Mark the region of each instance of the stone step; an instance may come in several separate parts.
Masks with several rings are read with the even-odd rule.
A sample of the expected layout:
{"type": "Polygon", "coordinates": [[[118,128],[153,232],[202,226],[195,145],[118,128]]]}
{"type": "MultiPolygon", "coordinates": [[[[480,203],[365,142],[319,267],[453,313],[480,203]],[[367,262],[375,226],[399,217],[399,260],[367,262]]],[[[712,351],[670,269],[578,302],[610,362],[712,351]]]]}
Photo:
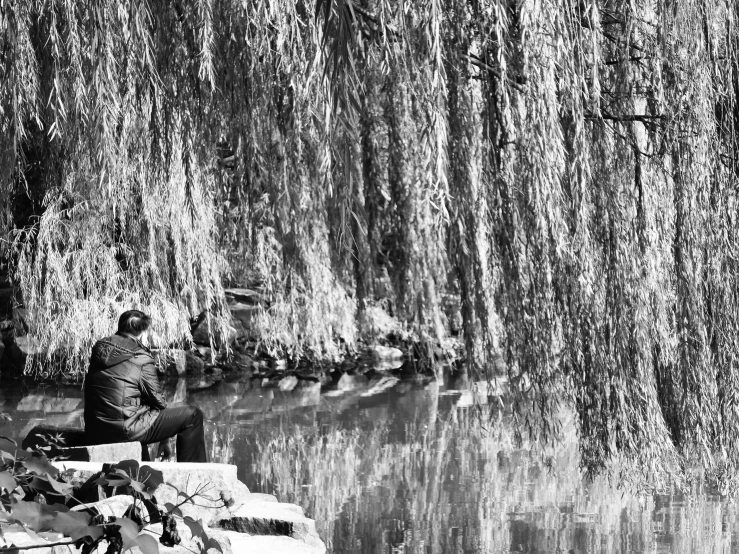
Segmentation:
{"type": "MultiPolygon", "coordinates": [[[[149,525],[143,532],[151,536],[157,541],[159,554],[191,554],[195,553],[212,554],[247,554],[240,546],[232,547],[233,542],[239,544],[238,537],[230,538],[238,533],[231,533],[219,530],[205,529],[208,538],[218,542],[218,546],[212,545],[206,550],[202,550],[200,541],[193,538],[187,526],[180,522],[177,527],[182,540],[181,544],[174,547],[167,547],[158,543],[162,532],[161,524],[149,525]]],[[[59,533],[53,532],[41,532],[32,537],[18,524],[1,524],[6,545],[14,544],[22,552],[28,552],[32,554],[81,554],[81,548],[71,545],[44,546],[49,543],[67,542],[71,539],[59,533]]],[[[293,550],[277,550],[276,554],[286,553],[290,552],[296,554],[315,554],[314,551],[299,550],[299,546],[293,550]]],[[[142,554],[141,549],[136,546],[127,551],[133,554],[142,554]]],[[[103,542],[97,552],[102,552],[107,546],[107,542],[103,542]]],[[[250,554],[261,552],[249,550],[250,554]]],[[[0,538],[0,549],[4,546],[0,538]]],[[[19,552],[12,549],[8,552],[19,552]]],[[[280,541],[274,541],[278,546],[280,541]]]]}
{"type": "Polygon", "coordinates": [[[89,440],[84,430],[76,427],[60,427],[42,424],[34,427],[26,436],[22,443],[22,448],[29,450],[44,447],[52,448],[45,451],[49,457],[55,457],[70,461],[115,463],[125,460],[132,460],[141,461],[142,457],[141,445],[137,442],[114,443],[99,445],[88,445],[89,440]],[[48,437],[55,437],[51,442],[48,437]]]}
{"type": "Polygon", "coordinates": [[[326,550],[325,546],[321,548],[309,545],[304,542],[285,536],[276,536],[250,535],[227,530],[224,534],[229,540],[232,551],[237,554],[325,554],[326,550]]]}
{"type": "MultiPolygon", "coordinates": [[[[228,519],[232,527],[248,528],[251,532],[247,534],[235,529],[209,528],[206,523],[204,530],[211,544],[204,550],[199,539],[194,538],[189,527],[179,518],[177,526],[183,543],[174,547],[159,546],[159,554],[188,554],[192,552],[203,552],[210,554],[325,554],[327,549],[315,532],[314,521],[304,517],[302,508],[294,505],[279,503],[271,495],[245,494],[242,506],[233,512],[228,519]]],[[[80,549],[70,546],[45,547],[46,542],[67,542],[59,533],[39,533],[38,537],[30,537],[20,525],[1,524],[7,542],[26,548],[32,547],[35,554],[80,554],[80,549]]],[[[133,502],[132,496],[120,495],[73,508],[74,512],[94,507],[105,516],[121,516],[133,502]]],[[[56,466],[74,467],[81,474],[88,472],[92,475],[102,468],[102,464],[78,462],[65,463],[57,461],[56,466]]],[[[162,532],[162,524],[158,523],[147,527],[144,532],[158,540],[162,532]]],[[[199,464],[207,467],[200,471],[212,470],[216,464],[199,464]]],[[[139,547],[134,547],[131,552],[141,554],[139,547]]],[[[158,463],[160,470],[166,464],[158,463]]],[[[179,464],[185,466],[190,466],[195,464],[179,464]]],[[[171,471],[166,472],[172,478],[171,471]]]]}
{"type": "MultiPolygon", "coordinates": [[[[27,434],[22,443],[22,448],[27,449],[33,449],[48,444],[47,436],[57,436],[68,448],[82,446],[86,444],[86,437],[84,429],[77,427],[70,427],[47,425],[42,424],[34,427],[27,434]]],[[[24,398],[19,405],[18,411],[32,411],[43,410],[44,397],[40,395],[32,395],[24,398]],[[19,407],[25,403],[25,406],[19,407]]]]}
{"type": "Polygon", "coordinates": [[[100,445],[83,446],[71,448],[62,448],[58,449],[59,455],[69,461],[98,462],[115,463],[126,460],[142,461],[142,448],[140,443],[134,442],[127,443],[115,443],[100,445]]]}
{"type": "MultiPolygon", "coordinates": [[[[233,508],[237,508],[246,501],[250,494],[248,487],[239,481],[237,477],[236,465],[208,463],[146,462],[141,464],[163,472],[164,484],[157,489],[154,494],[158,503],[164,505],[168,504],[177,505],[195,492],[201,490],[194,502],[186,502],[179,508],[183,515],[192,517],[197,520],[202,519],[207,524],[213,521],[228,518],[230,514],[221,495],[229,497],[235,501],[233,508]]],[[[103,469],[103,463],[60,460],[52,462],[59,470],[71,470],[70,482],[75,485],[81,485],[91,477],[103,469]]]]}
{"type": "Polygon", "coordinates": [[[325,551],[325,546],[317,533],[314,520],[306,518],[301,507],[296,505],[281,503],[255,501],[245,503],[226,517],[222,517],[217,521],[213,522],[213,526],[250,535],[281,535],[304,543],[310,547],[325,551]]]}
{"type": "Polygon", "coordinates": [[[57,554],[52,547],[45,547],[44,544],[65,541],[64,535],[54,532],[45,532],[37,533],[35,537],[31,537],[20,524],[2,524],[2,528],[3,536],[0,540],[0,547],[13,544],[20,550],[8,550],[11,552],[29,552],[33,554],[57,554]]]}
{"type": "Polygon", "coordinates": [[[258,291],[246,288],[230,288],[228,289],[224,289],[224,294],[229,301],[254,305],[264,303],[264,295],[258,291]]]}

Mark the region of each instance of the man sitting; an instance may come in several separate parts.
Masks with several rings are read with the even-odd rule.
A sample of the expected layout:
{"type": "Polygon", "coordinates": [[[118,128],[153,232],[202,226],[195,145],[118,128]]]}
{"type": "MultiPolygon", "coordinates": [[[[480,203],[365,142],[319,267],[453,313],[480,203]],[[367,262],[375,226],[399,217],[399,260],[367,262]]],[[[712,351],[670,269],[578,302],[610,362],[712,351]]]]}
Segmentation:
{"type": "Polygon", "coordinates": [[[204,437],[203,416],[201,409],[191,406],[167,407],[161,393],[154,360],[150,351],[146,346],[151,319],[141,311],[131,309],[120,316],[117,334],[98,341],[93,347],[89,370],[85,380],[85,403],[84,416],[87,436],[90,443],[141,442],[144,460],[148,460],[148,444],[166,440],[177,434],[177,462],[207,462],[204,437]]]}

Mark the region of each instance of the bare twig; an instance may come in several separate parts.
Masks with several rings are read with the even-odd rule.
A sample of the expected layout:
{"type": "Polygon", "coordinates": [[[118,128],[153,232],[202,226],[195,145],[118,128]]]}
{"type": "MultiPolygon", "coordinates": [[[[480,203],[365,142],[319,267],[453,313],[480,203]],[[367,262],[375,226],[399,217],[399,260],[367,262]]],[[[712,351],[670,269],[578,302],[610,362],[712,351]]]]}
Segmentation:
{"type": "Polygon", "coordinates": [[[174,506],[173,510],[178,508],[188,502],[192,501],[193,498],[197,496],[202,496],[202,492],[206,491],[208,489],[208,485],[202,485],[202,488],[198,487],[195,492],[188,496],[180,503],[174,506]]]}
{"type": "MultiPolygon", "coordinates": [[[[465,56],[469,62],[479,68],[487,71],[499,79],[503,79],[500,71],[492,67],[480,58],[472,54],[466,54],[465,56]]],[[[525,83],[520,83],[508,77],[507,81],[510,85],[520,92],[525,92],[525,83]]]]}
{"type": "Polygon", "coordinates": [[[390,34],[397,35],[399,34],[397,30],[391,25],[386,23],[381,22],[376,16],[367,10],[353,3],[352,9],[357,13],[373,23],[379,27],[382,27],[387,30],[390,34]]]}
{"type": "MultiPolygon", "coordinates": [[[[9,544],[7,548],[8,548],[11,553],[14,550],[29,550],[43,548],[48,548],[58,546],[70,546],[74,545],[76,541],[48,543],[32,545],[22,546],[13,545],[12,548],[9,544]]],[[[3,547],[3,549],[0,549],[0,553],[5,548],[7,547],[3,547]]]]}
{"type": "Polygon", "coordinates": [[[637,63],[647,59],[651,59],[651,56],[631,56],[631,57],[615,59],[611,60],[602,60],[603,65],[607,65],[607,66],[633,62],[637,63]]]}
{"type": "Polygon", "coordinates": [[[607,113],[603,113],[599,115],[591,113],[585,113],[585,119],[596,120],[605,120],[627,122],[634,122],[653,123],[656,121],[664,119],[664,115],[636,114],[615,115],[607,113]]]}

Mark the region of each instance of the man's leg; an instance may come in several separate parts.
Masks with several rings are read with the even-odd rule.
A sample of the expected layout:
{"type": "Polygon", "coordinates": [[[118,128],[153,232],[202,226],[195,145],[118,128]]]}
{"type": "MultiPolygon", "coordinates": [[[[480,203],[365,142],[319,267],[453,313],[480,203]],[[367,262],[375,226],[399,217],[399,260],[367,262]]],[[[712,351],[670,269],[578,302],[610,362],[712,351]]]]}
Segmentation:
{"type": "Polygon", "coordinates": [[[204,437],[203,416],[202,412],[199,408],[188,406],[179,406],[162,410],[145,435],[138,440],[143,444],[148,444],[165,440],[177,434],[177,462],[198,462],[203,463],[207,462],[204,437]]]}

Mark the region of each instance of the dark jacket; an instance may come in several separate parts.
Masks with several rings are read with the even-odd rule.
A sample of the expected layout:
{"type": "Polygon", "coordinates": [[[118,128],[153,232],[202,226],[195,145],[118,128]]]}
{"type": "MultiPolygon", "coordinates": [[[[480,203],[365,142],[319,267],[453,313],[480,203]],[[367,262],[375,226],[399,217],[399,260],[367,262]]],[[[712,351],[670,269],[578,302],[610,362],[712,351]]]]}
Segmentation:
{"type": "Polygon", "coordinates": [[[86,432],[89,440],[99,443],[105,443],[135,441],[142,437],[151,426],[161,410],[166,409],[166,403],[161,394],[154,360],[149,350],[138,341],[128,336],[116,334],[98,341],[93,347],[89,370],[85,380],[85,408],[84,413],[86,432]]]}

